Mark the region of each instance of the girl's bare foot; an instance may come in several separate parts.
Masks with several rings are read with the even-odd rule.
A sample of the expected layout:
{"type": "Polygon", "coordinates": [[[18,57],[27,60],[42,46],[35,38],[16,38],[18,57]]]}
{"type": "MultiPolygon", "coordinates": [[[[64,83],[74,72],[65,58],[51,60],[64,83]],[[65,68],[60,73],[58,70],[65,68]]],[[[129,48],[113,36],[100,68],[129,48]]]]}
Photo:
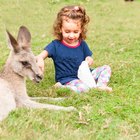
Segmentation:
{"type": "Polygon", "coordinates": [[[112,92],[112,88],[107,86],[100,86],[102,87],[97,87],[97,89],[105,91],[112,92]]]}
{"type": "Polygon", "coordinates": [[[58,82],[53,86],[56,88],[62,87],[62,84],[59,82],[58,82]]]}

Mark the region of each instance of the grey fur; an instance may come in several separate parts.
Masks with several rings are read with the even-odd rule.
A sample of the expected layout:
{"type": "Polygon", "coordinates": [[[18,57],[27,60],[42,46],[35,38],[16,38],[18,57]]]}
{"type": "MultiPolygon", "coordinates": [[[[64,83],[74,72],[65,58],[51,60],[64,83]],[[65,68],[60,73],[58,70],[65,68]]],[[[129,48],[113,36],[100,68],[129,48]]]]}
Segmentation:
{"type": "Polygon", "coordinates": [[[37,65],[35,56],[34,55],[31,50],[30,46],[31,42],[31,35],[29,31],[25,26],[21,26],[18,34],[17,41],[7,30],[8,40],[8,44],[11,50],[8,58],[3,70],[0,74],[0,121],[7,117],[10,112],[14,110],[18,107],[37,108],[45,108],[49,110],[55,110],[72,111],[76,110],[74,107],[70,106],[71,107],[55,106],[57,105],[44,104],[33,101],[27,94],[26,87],[26,78],[27,76],[30,80],[34,80],[35,82],[39,82],[43,78],[43,74],[37,65]]]}

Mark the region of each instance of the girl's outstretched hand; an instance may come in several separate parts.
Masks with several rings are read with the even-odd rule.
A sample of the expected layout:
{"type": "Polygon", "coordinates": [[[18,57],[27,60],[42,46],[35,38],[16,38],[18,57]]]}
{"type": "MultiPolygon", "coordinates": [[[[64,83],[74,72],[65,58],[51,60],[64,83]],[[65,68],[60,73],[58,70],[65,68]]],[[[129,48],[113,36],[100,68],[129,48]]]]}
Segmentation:
{"type": "Polygon", "coordinates": [[[48,57],[48,52],[45,50],[41,52],[37,57],[37,63],[42,72],[44,73],[44,69],[45,65],[44,63],[44,59],[48,57]]]}
{"type": "Polygon", "coordinates": [[[85,62],[86,60],[88,64],[90,67],[93,63],[93,58],[91,56],[87,56],[85,59],[85,62]]]}
{"type": "Polygon", "coordinates": [[[37,64],[42,72],[43,74],[44,72],[44,61],[42,57],[37,56],[36,58],[37,64]]]}

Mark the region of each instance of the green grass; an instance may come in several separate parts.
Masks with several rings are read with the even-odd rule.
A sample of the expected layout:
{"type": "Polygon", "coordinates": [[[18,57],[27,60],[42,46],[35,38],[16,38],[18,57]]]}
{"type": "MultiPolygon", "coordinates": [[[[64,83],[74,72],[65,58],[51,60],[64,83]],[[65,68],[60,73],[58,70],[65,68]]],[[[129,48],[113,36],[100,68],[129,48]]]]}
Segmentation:
{"type": "MultiPolygon", "coordinates": [[[[113,87],[113,92],[110,94],[102,91],[92,90],[84,94],[79,94],[73,93],[66,89],[53,89],[52,86],[54,83],[54,69],[52,59],[46,59],[45,76],[43,81],[39,84],[35,84],[30,81],[27,81],[28,94],[31,96],[49,96],[53,97],[68,96],[69,98],[60,102],[55,102],[49,101],[49,103],[66,106],[75,106],[78,110],[78,112],[70,112],[72,113],[49,111],[41,109],[30,110],[28,109],[18,109],[10,113],[10,115],[2,122],[0,122],[0,139],[5,140],[95,140],[136,140],[140,139],[140,92],[139,88],[140,82],[140,33],[139,35],[140,27],[140,1],[136,0],[133,2],[124,2],[124,0],[44,0],[0,0],[0,69],[2,69],[9,53],[6,42],[5,31],[6,27],[15,37],[20,25],[24,25],[28,27],[32,35],[32,49],[35,54],[39,54],[48,43],[53,39],[52,32],[52,25],[59,9],[65,5],[78,4],[82,5],[86,8],[91,20],[91,21],[88,27],[89,28],[87,41],[94,55],[94,67],[106,64],[110,65],[112,69],[112,75],[109,86],[113,87]]],[[[42,100],[41,102],[47,102],[42,100]]]]}

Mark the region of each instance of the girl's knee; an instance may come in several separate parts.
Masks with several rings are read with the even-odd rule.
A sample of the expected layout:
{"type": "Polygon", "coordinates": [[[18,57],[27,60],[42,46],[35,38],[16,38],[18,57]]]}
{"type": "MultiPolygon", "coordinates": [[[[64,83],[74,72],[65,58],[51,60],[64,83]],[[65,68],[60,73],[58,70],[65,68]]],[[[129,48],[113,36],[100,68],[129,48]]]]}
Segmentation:
{"type": "Polygon", "coordinates": [[[111,69],[112,68],[108,65],[103,65],[103,67],[107,69],[111,69]]]}
{"type": "Polygon", "coordinates": [[[111,74],[111,67],[109,65],[105,65],[103,66],[106,71],[111,74]]]}

